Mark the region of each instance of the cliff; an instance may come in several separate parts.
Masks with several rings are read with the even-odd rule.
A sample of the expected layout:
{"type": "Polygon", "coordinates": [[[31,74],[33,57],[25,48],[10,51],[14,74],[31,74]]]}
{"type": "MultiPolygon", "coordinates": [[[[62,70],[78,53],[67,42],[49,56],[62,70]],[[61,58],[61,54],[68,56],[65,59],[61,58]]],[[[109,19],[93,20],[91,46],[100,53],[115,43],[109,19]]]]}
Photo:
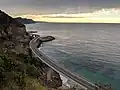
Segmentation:
{"type": "MultiPolygon", "coordinates": [[[[31,51],[29,48],[29,43],[32,38],[26,31],[26,29],[25,25],[21,23],[17,20],[11,17],[7,14],[1,11],[0,12],[0,90],[38,90],[36,86],[38,86],[42,85],[41,88],[47,87],[50,88],[57,88],[61,86],[62,84],[62,82],[58,73],[53,70],[52,71],[52,75],[53,77],[49,80],[46,78],[49,77],[49,70],[51,70],[49,67],[35,58],[31,57],[31,51]]],[[[44,89],[38,89],[41,90],[46,90],[44,89]]]]}
{"type": "Polygon", "coordinates": [[[28,35],[27,34],[25,27],[25,26],[26,25],[22,24],[11,17],[5,13],[1,11],[0,12],[0,52],[9,53],[14,53],[19,54],[21,53],[28,54],[28,51],[27,51],[29,47],[28,44],[30,40],[30,36],[28,35]]]}

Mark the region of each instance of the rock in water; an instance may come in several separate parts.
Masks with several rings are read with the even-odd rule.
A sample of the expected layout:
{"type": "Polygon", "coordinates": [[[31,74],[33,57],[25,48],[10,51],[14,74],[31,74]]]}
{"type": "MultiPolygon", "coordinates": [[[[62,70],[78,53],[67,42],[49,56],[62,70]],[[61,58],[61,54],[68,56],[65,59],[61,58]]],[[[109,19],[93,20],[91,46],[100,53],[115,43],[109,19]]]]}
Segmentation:
{"type": "Polygon", "coordinates": [[[55,37],[51,36],[47,36],[45,37],[41,37],[41,41],[43,42],[47,42],[50,41],[55,40],[55,37]]]}

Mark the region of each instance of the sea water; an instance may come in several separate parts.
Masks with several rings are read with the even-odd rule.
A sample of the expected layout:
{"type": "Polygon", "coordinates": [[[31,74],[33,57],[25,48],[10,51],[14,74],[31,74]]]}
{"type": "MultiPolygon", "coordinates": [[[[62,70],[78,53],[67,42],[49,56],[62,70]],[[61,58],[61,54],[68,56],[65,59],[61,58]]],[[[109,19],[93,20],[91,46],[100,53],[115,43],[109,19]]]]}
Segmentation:
{"type": "Polygon", "coordinates": [[[88,80],[93,83],[100,83],[98,82],[105,84],[111,84],[116,90],[120,90],[120,24],[106,24],[98,23],[100,24],[90,23],[71,24],[59,23],[38,23],[34,24],[29,24],[25,26],[27,26],[27,30],[37,30],[39,35],[42,36],[51,35],[55,37],[57,39],[51,42],[44,43],[42,48],[41,49],[45,54],[49,56],[52,60],[60,65],[64,68],[70,70],[71,72],[76,74],[82,76],[88,80]]]}

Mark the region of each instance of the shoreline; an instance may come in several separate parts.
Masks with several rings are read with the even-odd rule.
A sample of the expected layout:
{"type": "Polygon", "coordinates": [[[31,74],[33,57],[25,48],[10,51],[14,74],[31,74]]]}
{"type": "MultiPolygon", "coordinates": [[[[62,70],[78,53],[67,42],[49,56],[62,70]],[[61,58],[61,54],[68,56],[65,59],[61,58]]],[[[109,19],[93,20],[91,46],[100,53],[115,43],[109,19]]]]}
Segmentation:
{"type": "MultiPolygon", "coordinates": [[[[59,73],[57,72],[59,75],[62,81],[62,86],[59,88],[66,89],[70,89],[74,87],[74,83],[73,86],[71,81],[70,83],[70,80],[59,73]]],[[[38,43],[37,48],[40,48],[43,43],[46,42],[52,41],[55,40],[55,37],[51,36],[47,36],[43,37],[39,37],[41,38],[37,41],[36,42],[38,43]]],[[[53,70],[52,68],[48,66],[49,68],[53,70]]],[[[38,34],[37,36],[39,36],[38,34]]],[[[56,72],[56,71],[55,70],[55,72],[56,72]]]]}
{"type": "MultiPolygon", "coordinates": [[[[65,77],[63,76],[59,73],[57,74],[59,74],[62,81],[63,81],[62,84],[62,86],[65,88],[63,89],[67,88],[63,86],[65,85],[66,86],[69,88],[76,86],[77,84],[74,83],[65,77]],[[64,83],[63,84],[63,82],[64,82],[64,83]]],[[[99,83],[94,85],[98,85],[94,87],[98,88],[102,87],[103,89],[106,88],[112,88],[112,87],[108,85],[100,84],[99,83]]],[[[39,41],[42,41],[42,43],[38,43],[39,45],[39,46],[38,49],[43,42],[53,41],[48,39],[47,40],[45,39],[42,40],[41,37],[39,41]]],[[[83,88],[85,88],[85,87],[81,85],[80,87],[83,88]]],[[[48,37],[47,35],[46,37],[42,37],[44,38],[48,37]]],[[[53,40],[54,40],[54,39],[53,38],[53,40]]],[[[43,52],[43,54],[44,54],[44,53],[43,52]]],[[[83,89],[83,90],[84,90],[85,89],[83,89]]]]}
{"type": "MultiPolygon", "coordinates": [[[[30,43],[31,44],[30,48],[33,50],[34,54],[36,54],[39,59],[42,60],[43,64],[44,63],[51,69],[57,73],[58,73],[62,81],[62,86],[66,86],[62,89],[64,89],[68,88],[66,89],[71,90],[73,88],[82,90],[80,89],[85,90],[87,90],[87,88],[92,90],[94,88],[98,86],[96,86],[90,82],[81,77],[76,76],[74,73],[70,73],[70,71],[69,71],[65,69],[64,69],[58,65],[55,64],[56,63],[51,62],[50,58],[49,57],[45,57],[47,56],[39,50],[35,49],[34,48],[36,47],[31,45],[36,43],[33,41],[37,41],[35,42],[39,44],[35,45],[38,47],[36,48],[40,48],[41,44],[44,42],[46,42],[54,40],[55,39],[53,36],[54,39],[49,38],[51,39],[46,38],[50,36],[47,36],[45,37],[40,38],[42,37],[39,38],[39,37],[34,38],[30,43]],[[46,39],[41,39],[44,38],[46,39]],[[55,67],[53,66],[55,65],[55,67]],[[65,78],[64,76],[65,74],[65,78]],[[78,81],[77,79],[78,77],[78,81]],[[63,70],[60,70],[61,69],[63,70]]],[[[52,37],[51,35],[50,37],[52,37]]]]}

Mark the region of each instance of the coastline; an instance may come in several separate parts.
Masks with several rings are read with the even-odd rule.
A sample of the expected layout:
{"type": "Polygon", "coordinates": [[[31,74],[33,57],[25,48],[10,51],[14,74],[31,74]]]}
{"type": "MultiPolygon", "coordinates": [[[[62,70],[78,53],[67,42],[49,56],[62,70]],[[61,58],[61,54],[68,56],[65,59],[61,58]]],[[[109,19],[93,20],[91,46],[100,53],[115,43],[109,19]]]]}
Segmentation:
{"type": "MultiPolygon", "coordinates": [[[[41,45],[44,41],[47,42],[45,41],[50,41],[54,40],[50,38],[51,39],[49,39],[45,37],[44,36],[45,39],[40,38],[42,37],[36,36],[35,38],[31,40],[30,45],[30,49],[34,52],[32,53],[36,55],[35,56],[39,58],[39,60],[40,60],[53,70],[59,74],[59,76],[62,75],[70,79],[65,79],[68,81],[66,82],[65,83],[68,88],[70,88],[68,87],[73,88],[79,89],[82,90],[80,89],[84,90],[88,89],[93,90],[96,88],[100,88],[99,87],[83,78],[82,76],[78,76],[73,73],[72,73],[66,69],[64,69],[60,66],[52,61],[49,57],[50,56],[47,56],[39,50],[37,48],[40,48],[38,47],[36,48],[36,46],[41,45]]],[[[49,37],[48,35],[47,37],[49,37]]]]}
{"type": "Polygon", "coordinates": [[[33,38],[26,30],[26,26],[0,10],[0,48],[0,73],[1,77],[0,79],[1,81],[0,86],[0,90],[6,90],[4,89],[11,90],[9,89],[20,90],[38,90],[36,89],[42,90],[51,89],[49,90],[56,89],[62,85],[60,77],[58,73],[53,71],[52,74],[52,75],[57,78],[51,78],[52,82],[49,82],[46,77],[49,76],[49,69],[50,69],[47,65],[42,62],[37,60],[37,58],[33,57],[32,58],[32,53],[30,49],[29,43],[33,38]]]}
{"type": "MultiPolygon", "coordinates": [[[[62,86],[60,87],[59,88],[63,90],[65,89],[66,90],[72,90],[74,87],[75,90],[78,89],[79,88],[81,90],[81,89],[85,87],[82,86],[78,87],[76,82],[76,84],[72,81],[65,77],[59,73],[57,72],[59,75],[62,81],[62,86]],[[77,88],[76,87],[77,85],[77,88]],[[75,88],[76,88],[77,89],[75,89],[75,88]]],[[[35,42],[39,43],[37,45],[36,44],[37,48],[40,48],[44,42],[47,42],[55,40],[55,37],[51,36],[44,36],[46,37],[41,37],[35,42]]],[[[55,72],[57,71],[55,71],[50,67],[50,71],[51,69],[55,72]]],[[[33,35],[40,36],[36,34],[35,34],[33,35]]],[[[42,53],[42,52],[41,51],[41,53],[42,53]]],[[[44,63],[44,62],[43,61],[43,63],[44,63]]],[[[48,65],[48,67],[49,67],[49,66],[48,65]]],[[[49,75],[49,77],[50,77],[50,76],[49,75]]],[[[83,90],[84,90],[85,89],[83,89],[83,90]]]]}
{"type": "MultiPolygon", "coordinates": [[[[55,40],[55,37],[51,36],[47,36],[43,37],[39,37],[41,38],[37,41],[38,43],[37,48],[40,48],[44,42],[47,42],[55,40]]],[[[68,89],[72,88],[70,84],[68,82],[69,80],[65,77],[59,74],[62,81],[62,87],[60,88],[64,89],[68,89]]]]}
{"type": "MultiPolygon", "coordinates": [[[[38,33],[43,36],[48,35],[50,34],[50,35],[53,35],[54,36],[55,34],[50,32],[51,32],[53,28],[51,29],[51,31],[48,31],[48,33],[47,32],[45,32],[45,30],[43,30],[43,32],[40,31],[38,27],[38,33]],[[41,33],[40,32],[41,32],[41,33]],[[51,33],[51,34],[50,33],[51,33]]],[[[50,43],[47,44],[43,46],[47,46],[48,45],[48,48],[49,48],[49,44],[51,47],[52,45],[55,46],[55,45],[52,44],[56,44],[57,39],[55,42],[53,41],[53,43],[50,42],[50,43]]],[[[48,51],[48,55],[51,55],[51,54],[49,54],[49,53],[52,53],[52,51],[54,50],[54,47],[53,47],[53,50],[51,50],[52,48],[48,51]]],[[[90,75],[89,74],[85,74],[85,75],[88,75],[88,77],[91,77],[91,75],[94,75],[90,73],[90,75]]],[[[93,83],[94,83],[94,81],[98,83],[97,81],[96,81],[92,78],[93,79],[93,83]]],[[[46,28],[47,26],[45,26],[45,28],[46,30],[50,28],[46,28]]],[[[59,34],[56,33],[57,35],[56,35],[56,38],[58,37],[57,35],[59,35],[60,36],[59,34]]],[[[84,75],[84,72],[81,74],[84,75]]],[[[97,76],[94,77],[97,78],[97,76]]],[[[39,25],[41,25],[40,23],[39,25]]],[[[58,31],[58,33],[60,32],[58,31]]],[[[60,55],[61,57],[62,55],[60,55]]],[[[102,82],[103,84],[104,82],[102,82]]],[[[58,57],[59,57],[59,54],[58,57]]],[[[106,81],[106,82],[108,82],[106,81]]],[[[51,25],[51,24],[50,25],[51,25]]],[[[33,26],[33,25],[32,25],[33,26]]],[[[35,26],[36,26],[36,25],[35,26]]],[[[34,29],[34,28],[33,29],[34,29]]],[[[59,29],[58,30],[59,30],[59,29]]],[[[56,32],[56,31],[55,32],[56,32]]],[[[61,36],[62,36],[62,35],[61,36]]],[[[58,39],[59,39],[59,38],[58,39]]],[[[46,48],[46,47],[45,47],[46,48]]],[[[53,55],[54,56],[54,55],[53,55]]],[[[57,56],[57,55],[56,55],[57,56]]],[[[59,59],[58,59],[59,60],[59,59]]],[[[78,59],[79,60],[79,59],[78,59]]],[[[66,61],[67,61],[67,60],[66,61]]],[[[67,63],[67,62],[66,62],[67,63]]],[[[98,75],[99,76],[99,75],[98,75]]],[[[92,81],[92,80],[91,81],[92,81]]]]}
{"type": "MultiPolygon", "coordinates": [[[[39,43],[37,45],[36,44],[37,48],[40,48],[44,42],[47,42],[55,40],[55,37],[51,36],[47,36],[43,37],[39,37],[41,38],[35,42],[39,43]]],[[[62,81],[62,86],[59,88],[64,89],[68,89],[66,90],[73,88],[75,86],[70,87],[72,86],[68,83],[69,80],[65,77],[61,75],[58,73],[62,81]]],[[[32,37],[33,35],[40,36],[36,34],[34,34],[32,35],[31,33],[32,37]]],[[[50,67],[50,69],[51,69],[51,68],[50,67]]],[[[55,72],[56,72],[56,71],[55,70],[55,72]]]]}

